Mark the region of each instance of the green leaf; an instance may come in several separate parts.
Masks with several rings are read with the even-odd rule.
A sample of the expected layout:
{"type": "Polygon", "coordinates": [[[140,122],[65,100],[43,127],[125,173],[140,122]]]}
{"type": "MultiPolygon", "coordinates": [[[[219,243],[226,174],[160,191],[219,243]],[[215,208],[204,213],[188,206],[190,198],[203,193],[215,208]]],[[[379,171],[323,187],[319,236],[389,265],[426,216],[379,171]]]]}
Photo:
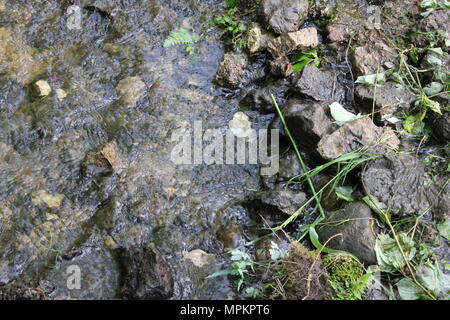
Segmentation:
{"type": "Polygon", "coordinates": [[[421,296],[423,292],[423,291],[419,286],[409,279],[405,278],[402,278],[396,285],[401,299],[404,300],[418,300],[421,296]]]}
{"type": "Polygon", "coordinates": [[[448,240],[450,240],[450,220],[447,220],[442,223],[437,225],[437,229],[440,235],[448,240]]]}
{"type": "Polygon", "coordinates": [[[424,93],[428,96],[430,96],[435,95],[443,90],[444,86],[444,85],[439,82],[431,82],[430,84],[423,88],[424,93]]]}
{"type": "Polygon", "coordinates": [[[353,188],[351,187],[336,187],[335,190],[338,200],[339,199],[349,202],[354,202],[355,200],[355,198],[353,196],[353,188]]]}
{"type": "Polygon", "coordinates": [[[448,294],[450,289],[450,276],[443,273],[437,263],[434,264],[428,263],[426,264],[422,264],[417,267],[416,272],[417,279],[419,282],[436,296],[448,299],[449,298],[448,294]]]}
{"type": "Polygon", "coordinates": [[[314,246],[315,247],[322,252],[332,254],[344,254],[352,256],[355,259],[359,262],[358,258],[352,254],[348,252],[340,250],[336,250],[332,249],[326,247],[320,243],[318,234],[313,226],[312,225],[309,229],[309,233],[311,242],[314,246]]]}
{"type": "Polygon", "coordinates": [[[199,41],[200,37],[192,32],[188,29],[183,27],[178,30],[172,31],[168,37],[165,41],[163,45],[164,47],[168,47],[176,45],[184,45],[193,44],[198,41],[199,41]]]}
{"type": "Polygon", "coordinates": [[[433,55],[429,55],[428,57],[427,55],[427,62],[434,66],[441,66],[442,64],[442,60],[437,57],[433,55]]]}
{"type": "Polygon", "coordinates": [[[408,133],[416,135],[419,135],[423,133],[425,127],[425,123],[421,120],[420,120],[418,116],[410,115],[403,122],[403,127],[408,133]]]}
{"type": "Polygon", "coordinates": [[[374,74],[366,75],[358,77],[355,83],[365,85],[376,86],[380,86],[386,83],[386,78],[385,73],[376,73],[378,74],[374,74]]]}
{"type": "Polygon", "coordinates": [[[369,195],[362,198],[362,199],[372,210],[378,214],[381,220],[385,223],[390,223],[391,221],[391,216],[386,205],[378,200],[378,198],[372,195],[369,195]]]}
{"type": "Polygon", "coordinates": [[[348,122],[350,122],[358,119],[362,117],[361,115],[356,115],[350,112],[343,108],[341,104],[337,102],[335,102],[330,105],[330,111],[331,115],[339,126],[341,126],[348,122]]]}
{"type": "Polygon", "coordinates": [[[309,59],[307,59],[299,63],[293,65],[291,70],[292,70],[293,73],[296,73],[302,71],[306,65],[307,65],[312,61],[309,59]]]}
{"type": "Polygon", "coordinates": [[[444,52],[443,52],[442,48],[430,48],[427,50],[437,54],[441,56],[444,56],[444,52]]]}
{"type": "MultiPolygon", "coordinates": [[[[400,249],[397,244],[397,242],[388,235],[384,234],[379,234],[377,240],[376,239],[375,251],[377,258],[378,264],[383,267],[385,272],[391,273],[399,270],[403,270],[406,264],[405,259],[400,249]]],[[[417,251],[414,246],[414,241],[410,238],[404,233],[399,233],[397,236],[398,239],[403,251],[405,252],[406,258],[409,262],[413,259],[417,251]]]]}
{"type": "Polygon", "coordinates": [[[313,63],[317,67],[320,63],[320,58],[318,57],[317,50],[315,49],[309,49],[309,50],[297,53],[293,55],[291,59],[292,67],[292,71],[293,73],[300,72],[307,65],[311,63],[313,63]]]}
{"type": "Polygon", "coordinates": [[[205,279],[209,279],[221,276],[228,275],[236,275],[239,273],[235,270],[231,269],[224,269],[226,270],[221,270],[214,273],[206,277],[205,279]]]}

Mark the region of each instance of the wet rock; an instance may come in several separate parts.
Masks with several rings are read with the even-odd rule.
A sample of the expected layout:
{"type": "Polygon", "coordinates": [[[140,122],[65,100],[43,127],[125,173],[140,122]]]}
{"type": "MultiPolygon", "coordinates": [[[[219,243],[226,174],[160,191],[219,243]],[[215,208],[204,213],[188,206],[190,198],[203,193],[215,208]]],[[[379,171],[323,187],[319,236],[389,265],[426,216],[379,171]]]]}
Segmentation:
{"type": "Polygon", "coordinates": [[[220,295],[220,283],[218,278],[205,280],[205,278],[217,271],[219,266],[215,255],[206,252],[200,249],[196,249],[189,252],[184,251],[182,254],[188,270],[190,280],[195,283],[193,296],[197,299],[212,299],[211,292],[214,292],[213,295],[220,295]]]}
{"type": "Polygon", "coordinates": [[[322,300],[330,298],[328,292],[329,290],[325,271],[324,271],[320,254],[309,251],[297,242],[293,242],[291,247],[287,254],[287,257],[283,259],[282,270],[283,274],[288,276],[287,281],[284,286],[287,300],[322,300]]]}
{"type": "MultiPolygon", "coordinates": [[[[368,287],[365,295],[364,300],[388,300],[389,298],[386,294],[382,286],[381,281],[381,273],[380,271],[376,271],[373,275],[373,277],[368,284],[368,287]]],[[[374,265],[367,268],[370,270],[375,270],[379,267],[374,265]]]]}
{"type": "Polygon", "coordinates": [[[40,81],[35,82],[33,86],[33,90],[35,93],[37,95],[42,97],[43,96],[48,96],[51,92],[52,90],[50,86],[47,81],[43,80],[38,80],[40,81]]]}
{"type": "Polygon", "coordinates": [[[215,263],[216,260],[214,255],[206,253],[206,252],[200,249],[198,249],[188,252],[183,252],[183,256],[185,260],[189,261],[195,267],[200,269],[208,265],[215,263]]]}
{"type": "Polygon", "coordinates": [[[119,274],[113,251],[108,249],[103,246],[103,237],[95,230],[82,245],[78,244],[62,255],[57,268],[51,269],[46,276],[46,279],[50,279],[54,285],[54,290],[52,293],[52,297],[57,300],[80,299],[111,299],[116,298],[119,274]],[[68,283],[74,285],[75,283],[67,281],[74,279],[67,276],[74,275],[77,269],[81,272],[80,288],[68,286],[68,283]]]}
{"type": "Polygon", "coordinates": [[[114,172],[119,173],[124,169],[124,162],[121,157],[117,144],[114,142],[110,142],[95,150],[91,151],[87,153],[81,167],[85,175],[95,176],[96,175],[106,175],[110,174],[114,172]]]}
{"type": "Polygon", "coordinates": [[[329,101],[333,100],[335,90],[338,84],[333,73],[329,71],[322,71],[313,65],[309,63],[304,69],[301,75],[295,84],[295,87],[299,89],[300,93],[310,97],[317,101],[329,101]]]}
{"type": "Polygon", "coordinates": [[[365,117],[345,124],[330,135],[325,136],[319,141],[317,150],[324,160],[330,161],[350,152],[355,151],[364,146],[368,147],[377,152],[386,152],[390,149],[396,149],[401,144],[394,131],[389,128],[384,129],[375,125],[370,118],[365,117]]]}
{"type": "Polygon", "coordinates": [[[340,43],[346,40],[348,36],[348,34],[344,31],[344,27],[343,27],[339,25],[329,25],[328,27],[327,25],[328,41],[330,43],[340,43]]]}
{"type": "Polygon", "coordinates": [[[324,104],[308,102],[302,102],[298,100],[290,100],[283,111],[287,126],[289,127],[295,139],[302,145],[315,147],[322,137],[323,137],[337,127],[332,122],[327,115],[327,110],[328,106],[324,104]]]}
{"type": "Polygon", "coordinates": [[[248,60],[246,54],[241,54],[229,53],[225,54],[219,66],[219,68],[215,78],[216,83],[220,86],[234,89],[239,87],[243,75],[245,70],[246,65],[248,64],[248,60]]]}
{"type": "Polygon", "coordinates": [[[379,112],[379,116],[382,122],[393,116],[397,112],[402,110],[405,111],[409,109],[411,105],[416,99],[416,95],[403,86],[392,81],[385,83],[385,85],[377,87],[376,89],[372,86],[357,85],[355,89],[355,103],[362,112],[371,113],[373,108],[374,99],[375,97],[375,111],[379,112]]]}
{"type": "Polygon", "coordinates": [[[276,96],[280,95],[280,96],[284,94],[288,89],[286,85],[286,87],[274,85],[266,86],[260,88],[256,88],[248,93],[245,98],[241,101],[241,105],[247,108],[251,108],[253,110],[257,110],[258,112],[266,114],[269,113],[269,114],[276,113],[271,96],[271,94],[275,94],[276,96]]]}
{"type": "Polygon", "coordinates": [[[437,184],[437,189],[440,194],[439,197],[436,209],[434,210],[433,215],[435,221],[439,222],[443,222],[450,219],[450,183],[447,183],[448,175],[447,177],[443,176],[437,184]]]}
{"type": "Polygon", "coordinates": [[[117,250],[120,261],[122,272],[120,282],[119,296],[128,299],[142,299],[146,300],[157,299],[166,299],[172,297],[173,293],[174,284],[171,270],[164,257],[154,244],[150,243],[140,247],[122,248],[117,250]]]}
{"type": "Polygon", "coordinates": [[[257,23],[252,23],[249,27],[246,35],[246,39],[247,49],[250,54],[266,50],[269,43],[274,37],[269,33],[262,29],[262,27],[257,23]]]}
{"type": "Polygon", "coordinates": [[[28,85],[40,75],[44,73],[49,61],[43,58],[36,49],[26,44],[26,40],[23,35],[19,30],[6,28],[0,28],[0,68],[1,72],[5,72],[11,76],[15,80],[24,85],[28,85]]]}
{"type": "Polygon", "coordinates": [[[356,202],[348,205],[344,208],[340,210],[332,212],[326,214],[326,218],[324,222],[336,222],[348,219],[351,220],[338,225],[326,225],[319,227],[317,231],[322,244],[327,243],[327,247],[338,250],[348,251],[356,256],[367,266],[378,263],[377,262],[374,250],[377,234],[377,226],[373,215],[370,208],[362,202],[356,202]]]}
{"type": "Polygon", "coordinates": [[[450,71],[450,55],[444,51],[442,55],[432,51],[428,51],[424,57],[421,62],[421,68],[430,71],[425,74],[426,78],[429,82],[434,81],[445,83],[446,80],[450,71]]]}
{"type": "Polygon", "coordinates": [[[450,94],[446,93],[432,99],[440,103],[442,115],[435,112],[429,112],[426,120],[430,125],[433,131],[434,137],[438,140],[444,142],[442,143],[447,143],[450,139],[450,94]]]}
{"type": "Polygon", "coordinates": [[[290,150],[280,158],[280,164],[279,168],[278,175],[279,180],[284,181],[288,180],[296,176],[301,174],[303,171],[300,164],[296,154],[294,150],[290,150]]]}
{"type": "Polygon", "coordinates": [[[435,10],[428,16],[420,21],[418,25],[418,29],[422,32],[415,35],[414,42],[423,47],[429,45],[429,34],[434,32],[438,34],[441,38],[446,39],[450,38],[450,28],[449,24],[444,22],[450,20],[450,10],[435,10]]]}
{"type": "Polygon", "coordinates": [[[308,14],[309,4],[307,0],[264,0],[261,4],[261,13],[265,23],[273,29],[276,33],[281,34],[298,30],[305,21],[308,14]]]}
{"type": "Polygon", "coordinates": [[[290,242],[280,233],[276,235],[272,235],[264,237],[259,241],[258,241],[256,245],[255,252],[256,261],[262,262],[263,261],[267,261],[271,260],[271,255],[270,251],[272,248],[274,242],[281,251],[287,252],[290,247],[290,242]]]}
{"type": "Polygon", "coordinates": [[[268,209],[273,211],[273,213],[278,213],[280,212],[284,215],[290,216],[306,203],[307,199],[307,195],[302,192],[296,192],[289,189],[283,189],[279,190],[264,191],[259,193],[255,196],[259,199],[263,206],[268,207],[268,209]]]}
{"type": "Polygon", "coordinates": [[[220,228],[217,233],[217,237],[223,245],[223,252],[227,252],[236,248],[244,244],[245,240],[243,233],[243,229],[241,225],[235,222],[230,222],[220,228]]]}
{"type": "Polygon", "coordinates": [[[52,209],[59,208],[61,205],[64,198],[64,195],[60,194],[52,195],[48,193],[48,192],[44,190],[39,190],[33,198],[32,200],[34,205],[38,206],[42,204],[45,204],[48,208],[52,209]]]}
{"type": "Polygon", "coordinates": [[[39,287],[35,288],[31,288],[20,285],[9,285],[5,286],[0,286],[0,300],[44,300],[48,299],[46,293],[39,287]]]}
{"type": "Polygon", "coordinates": [[[330,183],[333,177],[331,176],[321,176],[317,180],[313,182],[315,186],[316,190],[320,190],[325,187],[321,199],[321,204],[324,210],[329,211],[334,211],[340,209],[342,205],[343,200],[339,199],[336,194],[333,187],[333,183],[330,183]],[[325,186],[328,184],[327,188],[325,186]]]}
{"type": "Polygon", "coordinates": [[[141,79],[139,76],[135,76],[131,77],[128,77],[121,80],[118,84],[116,88],[119,93],[121,97],[122,102],[131,106],[135,106],[138,101],[145,96],[147,87],[145,83],[141,79]]]}
{"type": "Polygon", "coordinates": [[[287,55],[297,50],[304,50],[317,47],[319,43],[317,29],[313,27],[308,27],[310,28],[305,28],[298,31],[284,34],[274,39],[270,42],[268,46],[268,50],[274,58],[287,55]]]}
{"type": "Polygon", "coordinates": [[[385,71],[385,69],[393,67],[395,65],[396,55],[397,55],[396,51],[380,40],[370,45],[366,45],[355,48],[352,57],[353,64],[353,68],[357,76],[367,75],[372,74],[380,73],[385,71]]]}
{"type": "Polygon", "coordinates": [[[363,172],[361,178],[365,193],[374,196],[395,214],[402,216],[420,215],[436,204],[437,199],[432,181],[425,175],[425,167],[423,163],[413,155],[405,154],[399,154],[385,157],[374,161],[369,164],[363,172]]]}
{"type": "Polygon", "coordinates": [[[283,56],[279,57],[274,60],[270,61],[270,73],[275,76],[278,77],[287,77],[291,72],[292,65],[289,58],[286,56],[283,56]]]}

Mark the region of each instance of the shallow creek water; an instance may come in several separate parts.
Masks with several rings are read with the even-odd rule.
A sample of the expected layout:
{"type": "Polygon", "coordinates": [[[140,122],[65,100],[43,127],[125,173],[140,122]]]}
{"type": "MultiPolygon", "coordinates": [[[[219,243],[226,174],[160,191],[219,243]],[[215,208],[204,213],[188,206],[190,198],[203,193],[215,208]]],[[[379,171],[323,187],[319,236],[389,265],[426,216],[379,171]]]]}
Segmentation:
{"type": "MultiPolygon", "coordinates": [[[[215,88],[212,81],[224,51],[217,31],[211,31],[208,38],[201,43],[196,58],[188,57],[180,47],[163,48],[162,43],[172,29],[185,25],[199,32],[206,31],[211,15],[219,9],[220,1],[156,1],[77,1],[82,8],[82,30],[68,30],[66,10],[72,1],[17,0],[0,2],[0,153],[0,285],[12,282],[35,285],[42,280],[50,281],[55,288],[51,298],[115,298],[119,279],[118,261],[104,239],[114,239],[115,245],[126,248],[153,241],[171,266],[175,284],[174,298],[233,298],[232,283],[223,279],[205,281],[189,269],[182,252],[200,249],[216,255],[218,269],[223,262],[222,249],[216,235],[220,227],[232,221],[248,226],[253,225],[245,208],[240,205],[247,193],[260,188],[259,166],[253,165],[177,166],[170,161],[171,133],[177,129],[202,119],[204,128],[226,129],[235,112],[239,111],[238,94],[215,88]],[[108,143],[113,143],[119,169],[106,176],[91,176],[84,174],[81,168],[87,153],[108,143]],[[129,76],[139,76],[146,85],[146,95],[133,106],[120,103],[117,82],[129,76]],[[71,291],[65,286],[67,265],[79,265],[83,275],[83,290],[71,291]],[[36,98],[30,90],[30,84],[42,79],[46,80],[54,90],[48,97],[36,98]],[[61,101],[54,93],[57,88],[63,88],[69,95],[61,101]]],[[[248,112],[255,127],[266,127],[271,117],[248,112]]]]}

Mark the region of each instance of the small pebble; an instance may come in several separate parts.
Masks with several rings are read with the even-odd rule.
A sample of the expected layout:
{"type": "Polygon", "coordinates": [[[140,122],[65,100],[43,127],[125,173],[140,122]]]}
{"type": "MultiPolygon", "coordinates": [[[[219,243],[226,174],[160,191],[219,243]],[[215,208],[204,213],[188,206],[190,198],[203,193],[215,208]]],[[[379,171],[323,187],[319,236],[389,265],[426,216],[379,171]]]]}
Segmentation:
{"type": "Polygon", "coordinates": [[[52,90],[50,86],[47,81],[43,80],[38,80],[34,85],[34,89],[39,96],[48,96],[51,92],[52,90]]]}
{"type": "Polygon", "coordinates": [[[67,96],[67,92],[62,89],[57,89],[56,92],[57,98],[60,100],[62,100],[66,98],[67,96]]]}

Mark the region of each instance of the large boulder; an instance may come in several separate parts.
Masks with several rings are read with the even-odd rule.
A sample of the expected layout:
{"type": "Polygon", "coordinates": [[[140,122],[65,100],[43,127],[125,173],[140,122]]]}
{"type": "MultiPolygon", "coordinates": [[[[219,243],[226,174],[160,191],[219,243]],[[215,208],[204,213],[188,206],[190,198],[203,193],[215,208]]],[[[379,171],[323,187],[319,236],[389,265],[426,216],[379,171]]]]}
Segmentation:
{"type": "Polygon", "coordinates": [[[267,26],[272,28],[276,33],[281,34],[298,30],[305,21],[307,17],[309,5],[308,0],[263,0],[261,4],[261,14],[267,26]]]}
{"type": "Polygon", "coordinates": [[[313,27],[308,27],[295,32],[285,33],[269,42],[268,46],[268,50],[274,58],[285,56],[297,50],[304,50],[317,47],[319,44],[319,40],[318,36],[317,29],[313,27]]]}
{"type": "Polygon", "coordinates": [[[416,99],[416,95],[402,85],[390,81],[379,87],[359,85],[355,87],[355,103],[362,112],[371,113],[374,105],[374,99],[375,101],[375,110],[373,111],[379,112],[380,120],[383,121],[390,118],[397,112],[401,110],[405,111],[409,109],[411,105],[416,99]]]}
{"type": "Polygon", "coordinates": [[[393,130],[389,128],[384,129],[376,126],[370,118],[365,117],[345,124],[330,135],[327,135],[322,138],[318,144],[317,150],[322,157],[324,159],[328,161],[334,160],[343,155],[357,150],[363,147],[363,146],[368,147],[373,151],[382,153],[387,152],[391,149],[396,149],[400,146],[400,141],[393,130]]]}
{"type": "Polygon", "coordinates": [[[301,75],[295,83],[295,87],[298,88],[300,93],[310,97],[317,101],[330,101],[333,99],[335,91],[339,86],[337,82],[333,73],[329,71],[322,71],[315,66],[309,63],[304,69],[301,75]]]}
{"type": "Polygon", "coordinates": [[[328,213],[324,222],[331,223],[319,227],[317,231],[322,244],[327,243],[326,246],[333,249],[346,251],[351,253],[358,257],[366,266],[376,264],[377,262],[374,250],[377,234],[377,226],[375,220],[369,207],[363,203],[359,202],[355,202],[348,205],[344,208],[340,210],[328,213]],[[343,223],[337,223],[335,222],[346,221],[343,223]]]}
{"type": "Polygon", "coordinates": [[[395,64],[397,53],[395,50],[382,41],[381,40],[373,42],[369,45],[365,45],[357,47],[355,49],[352,56],[353,68],[357,76],[359,76],[379,73],[383,72],[387,69],[392,68],[395,64]]]}
{"type": "Polygon", "coordinates": [[[284,109],[283,112],[287,125],[298,143],[306,146],[315,147],[321,138],[333,131],[336,127],[327,115],[328,109],[328,105],[326,104],[309,102],[297,100],[290,100],[284,109]]]}
{"type": "Polygon", "coordinates": [[[372,162],[366,167],[362,174],[361,178],[365,193],[375,197],[394,213],[400,216],[416,216],[431,211],[438,203],[439,198],[438,193],[441,188],[439,182],[434,183],[425,173],[425,165],[417,158],[413,155],[400,153],[395,155],[387,156],[372,162]]]}

